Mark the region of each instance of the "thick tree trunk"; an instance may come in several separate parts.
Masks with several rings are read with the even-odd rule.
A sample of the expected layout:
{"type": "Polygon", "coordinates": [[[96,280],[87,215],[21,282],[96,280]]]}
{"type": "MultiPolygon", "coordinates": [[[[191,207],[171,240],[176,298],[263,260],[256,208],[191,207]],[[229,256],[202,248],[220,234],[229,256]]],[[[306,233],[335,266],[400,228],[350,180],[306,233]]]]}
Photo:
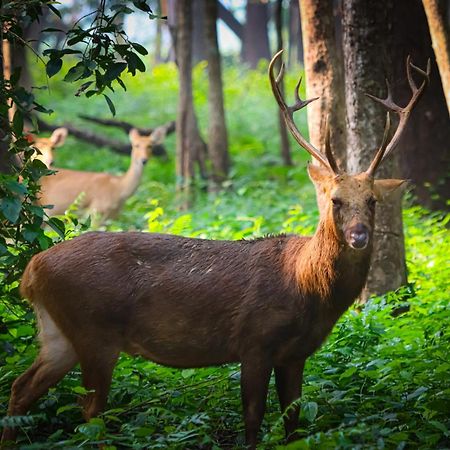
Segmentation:
{"type": "Polygon", "coordinates": [[[446,100],[448,110],[450,113],[450,28],[449,23],[448,10],[450,6],[448,0],[423,0],[423,5],[426,13],[434,51],[439,69],[446,100]]]}
{"type": "MultiPolygon", "coordinates": [[[[281,157],[284,165],[288,166],[292,166],[292,160],[291,156],[287,129],[285,121],[282,113],[280,109],[278,111],[279,121],[280,141],[280,145],[281,157]]],[[[282,29],[283,23],[282,10],[283,12],[282,4],[282,0],[277,0],[275,6],[275,23],[277,38],[277,51],[283,49],[283,36],[282,29]]],[[[281,79],[280,88],[282,93],[284,93],[284,83],[281,79]]]]}
{"type": "Polygon", "coordinates": [[[304,51],[304,61],[306,77],[306,86],[307,98],[321,97],[307,107],[310,141],[320,149],[325,149],[325,126],[328,118],[331,133],[331,148],[340,167],[345,168],[346,150],[346,137],[344,87],[343,76],[343,65],[342,60],[337,58],[337,43],[335,37],[335,20],[333,12],[333,3],[328,0],[299,0],[302,20],[302,32],[304,51]]]}
{"type": "Polygon", "coordinates": [[[420,203],[429,208],[444,210],[450,208],[446,200],[450,197],[450,122],[445,98],[438,69],[434,57],[429,29],[423,5],[421,0],[396,0],[394,4],[393,25],[393,59],[394,81],[403,80],[396,88],[396,98],[400,105],[404,105],[411,96],[411,92],[405,78],[405,60],[409,53],[414,63],[420,67],[425,67],[429,57],[432,61],[430,82],[423,96],[411,116],[407,127],[396,151],[400,156],[402,177],[412,181],[411,186],[420,203]]]}
{"type": "Polygon", "coordinates": [[[256,68],[257,65],[260,59],[270,59],[270,51],[268,35],[268,21],[269,17],[268,10],[268,3],[260,0],[247,0],[246,11],[246,23],[244,29],[244,35],[242,51],[242,60],[252,68],[256,68]]]}
{"type": "Polygon", "coordinates": [[[208,101],[209,107],[209,119],[208,142],[209,155],[212,167],[211,180],[212,184],[211,188],[215,191],[228,176],[229,165],[228,141],[225,117],[220,54],[218,45],[216,24],[217,20],[217,2],[214,0],[209,0],[205,2],[205,29],[208,65],[209,91],[208,101]]]}
{"type": "MultiPolygon", "coordinates": [[[[347,121],[347,164],[350,174],[366,170],[374,155],[374,150],[379,146],[382,137],[386,111],[363,94],[369,92],[380,97],[384,97],[385,84],[384,79],[393,76],[385,71],[391,66],[390,50],[392,46],[390,33],[392,28],[392,1],[378,2],[370,2],[366,0],[343,0],[343,35],[345,66],[347,121]]],[[[401,209],[401,197],[397,196],[377,206],[372,264],[362,300],[367,299],[370,294],[380,294],[396,289],[406,282],[406,270],[401,209]]],[[[382,165],[377,174],[378,178],[389,178],[398,174],[398,159],[394,155],[382,165]]]]}
{"type": "Polygon", "coordinates": [[[179,71],[180,84],[180,91],[176,127],[177,134],[176,157],[177,190],[182,193],[181,208],[188,208],[193,200],[191,187],[195,174],[194,164],[199,163],[201,175],[205,177],[204,161],[206,150],[206,146],[200,135],[193,105],[192,82],[192,19],[192,2],[188,0],[178,0],[176,6],[176,34],[175,43],[176,59],[179,71]]]}

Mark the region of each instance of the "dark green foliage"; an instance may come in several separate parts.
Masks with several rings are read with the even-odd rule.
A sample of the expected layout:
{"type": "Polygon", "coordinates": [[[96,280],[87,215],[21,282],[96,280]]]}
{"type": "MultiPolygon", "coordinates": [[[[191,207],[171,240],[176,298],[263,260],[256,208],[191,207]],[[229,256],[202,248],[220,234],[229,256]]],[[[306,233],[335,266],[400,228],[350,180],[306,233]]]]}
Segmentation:
{"type": "MultiPolygon", "coordinates": [[[[288,447],[294,449],[449,448],[450,363],[448,358],[449,338],[449,217],[407,205],[404,216],[410,285],[372,301],[361,310],[353,308],[340,320],[324,347],[308,361],[305,374],[301,422],[302,440],[288,447]],[[406,312],[396,315],[400,306],[406,312]]],[[[224,79],[233,166],[229,189],[216,195],[198,194],[196,206],[184,213],[177,211],[174,190],[174,136],[166,142],[172,161],[164,162],[152,157],[146,168],[142,184],[117,221],[108,222],[107,229],[139,229],[221,239],[253,238],[272,233],[312,234],[318,220],[313,189],[306,176],[303,152],[294,153],[298,166],[287,169],[279,166],[276,106],[270,94],[265,73],[226,69],[224,79]]],[[[106,443],[104,448],[217,449],[242,448],[243,438],[238,366],[192,370],[175,370],[123,355],[116,368],[109,400],[109,411],[87,424],[83,423],[77,400],[84,393],[77,368],[35,406],[29,417],[13,419],[26,433],[21,433],[21,449],[95,448],[100,443],[106,443]]],[[[127,93],[116,92],[113,99],[121,117],[142,126],[152,126],[173,119],[176,109],[177,87],[175,67],[169,65],[153,68],[151,81],[126,77],[127,93]]],[[[29,311],[15,315],[1,302],[0,345],[0,409],[5,412],[11,383],[32,361],[36,353],[33,316],[29,311]]],[[[126,170],[129,159],[103,149],[97,149],[69,138],[67,145],[56,152],[56,166],[114,172],[126,170]]],[[[56,120],[82,124],[76,113],[85,112],[104,118],[109,114],[102,99],[82,99],[66,104],[67,88],[55,84],[50,100],[42,95],[41,101],[52,106],[57,112],[56,120]]],[[[263,429],[261,449],[282,448],[283,426],[272,382],[263,429]]],[[[195,70],[196,102],[202,127],[207,123],[206,80],[201,64],[195,70]]],[[[298,121],[304,130],[306,118],[301,113],[298,121]]],[[[118,138],[127,139],[122,132],[110,131],[118,138]]],[[[288,78],[288,93],[296,81],[288,78]]]]}

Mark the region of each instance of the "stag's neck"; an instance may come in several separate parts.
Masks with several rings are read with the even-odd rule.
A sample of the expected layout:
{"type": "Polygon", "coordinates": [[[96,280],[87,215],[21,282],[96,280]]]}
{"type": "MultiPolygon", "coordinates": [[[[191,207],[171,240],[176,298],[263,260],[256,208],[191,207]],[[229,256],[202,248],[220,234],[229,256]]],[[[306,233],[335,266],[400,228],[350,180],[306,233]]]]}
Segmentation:
{"type": "Polygon", "coordinates": [[[305,296],[316,299],[325,305],[335,309],[341,313],[350,306],[350,305],[360,293],[365,283],[370,262],[371,248],[357,251],[350,248],[340,239],[331,221],[322,218],[315,233],[297,254],[295,263],[296,269],[296,282],[301,293],[305,296]]]}
{"type": "Polygon", "coordinates": [[[127,171],[121,178],[121,195],[122,199],[126,199],[132,195],[136,190],[140,182],[143,173],[144,167],[141,161],[134,160],[132,156],[131,160],[130,165],[127,171]]]}

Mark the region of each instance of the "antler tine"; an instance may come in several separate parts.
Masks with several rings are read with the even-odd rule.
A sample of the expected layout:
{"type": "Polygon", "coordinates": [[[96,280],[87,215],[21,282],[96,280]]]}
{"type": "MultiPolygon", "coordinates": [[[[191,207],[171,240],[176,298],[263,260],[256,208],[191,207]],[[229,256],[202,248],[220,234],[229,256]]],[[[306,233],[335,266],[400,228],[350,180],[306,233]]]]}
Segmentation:
{"type": "Polygon", "coordinates": [[[279,86],[284,74],[284,64],[281,65],[280,71],[277,77],[274,76],[274,67],[276,62],[283,52],[283,50],[278,51],[269,63],[269,77],[273,93],[276,100],[284,117],[286,124],[297,143],[307,151],[314,158],[327,168],[330,170],[334,171],[325,157],[310,143],[302,136],[295,123],[293,117],[293,113],[304,107],[313,101],[317,99],[301,100],[298,92],[301,81],[301,77],[295,89],[296,102],[293,106],[289,107],[285,102],[279,86]]]}
{"type": "Polygon", "coordinates": [[[383,160],[387,158],[390,153],[395,149],[408,121],[411,112],[417,103],[424,91],[426,86],[429,82],[429,78],[431,71],[430,59],[428,60],[426,72],[412,64],[410,55],[406,62],[406,69],[408,82],[412,93],[412,97],[406,106],[402,108],[393,101],[389,83],[387,82],[388,93],[386,99],[381,99],[369,94],[366,95],[399,115],[399,124],[390,142],[386,143],[387,138],[386,133],[388,132],[386,123],[385,134],[382,145],[380,148],[366,173],[373,176],[375,172],[383,160]],[[424,77],[419,89],[412,77],[411,68],[424,77]]]}
{"type": "Polygon", "coordinates": [[[386,117],[385,129],[384,130],[382,142],[369,168],[366,172],[369,176],[373,176],[376,169],[381,162],[385,153],[387,142],[388,137],[391,124],[389,111],[388,110],[386,117]]]}
{"type": "Polygon", "coordinates": [[[338,167],[335,159],[332,153],[331,146],[331,133],[329,125],[329,116],[327,116],[325,128],[326,132],[325,137],[325,153],[330,166],[333,171],[336,175],[340,174],[340,171],[338,167]]]}

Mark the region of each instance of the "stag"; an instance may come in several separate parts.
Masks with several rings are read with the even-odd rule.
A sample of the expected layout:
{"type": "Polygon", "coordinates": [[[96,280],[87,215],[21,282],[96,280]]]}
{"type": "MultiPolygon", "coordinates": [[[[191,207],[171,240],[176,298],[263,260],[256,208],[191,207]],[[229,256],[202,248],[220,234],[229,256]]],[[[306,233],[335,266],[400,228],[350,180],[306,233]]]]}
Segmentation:
{"type": "MultiPolygon", "coordinates": [[[[274,65],[282,53],[278,53],[270,63],[269,74],[273,92],[293,136],[321,165],[309,165],[309,175],[316,188],[321,220],[313,237],[279,235],[251,241],[224,241],[187,238],[179,236],[133,232],[91,232],[57,245],[33,257],[26,269],[21,284],[21,294],[33,304],[39,326],[40,352],[31,367],[13,383],[8,412],[9,416],[24,415],[33,403],[79,362],[81,367],[83,385],[89,391],[84,400],[84,416],[87,421],[104,409],[115,364],[121,351],[134,355],[141,355],[157,363],[179,368],[193,368],[237,362],[241,364],[241,387],[246,443],[250,449],[256,449],[257,437],[264,413],[270,377],[273,370],[288,440],[295,439],[299,412],[298,402],[305,360],[318,349],[337,321],[362,290],[367,276],[372,248],[375,206],[405,182],[393,179],[375,180],[374,175],[381,162],[392,152],[404,129],[409,115],[421,96],[429,80],[430,66],[425,73],[407,60],[407,73],[413,96],[404,109],[394,103],[390,91],[386,99],[373,98],[400,116],[400,123],[392,139],[388,144],[389,113],[382,143],[367,171],[352,176],[339,169],[330,150],[328,138],[324,155],[303,137],[294,123],[293,113],[305,107],[311,100],[301,100],[296,87],[296,104],[287,107],[279,87],[284,70],[275,78],[274,65]],[[412,70],[424,77],[419,88],[413,80],[412,70]]],[[[14,428],[5,428],[2,440],[15,439],[14,428]]]]}

